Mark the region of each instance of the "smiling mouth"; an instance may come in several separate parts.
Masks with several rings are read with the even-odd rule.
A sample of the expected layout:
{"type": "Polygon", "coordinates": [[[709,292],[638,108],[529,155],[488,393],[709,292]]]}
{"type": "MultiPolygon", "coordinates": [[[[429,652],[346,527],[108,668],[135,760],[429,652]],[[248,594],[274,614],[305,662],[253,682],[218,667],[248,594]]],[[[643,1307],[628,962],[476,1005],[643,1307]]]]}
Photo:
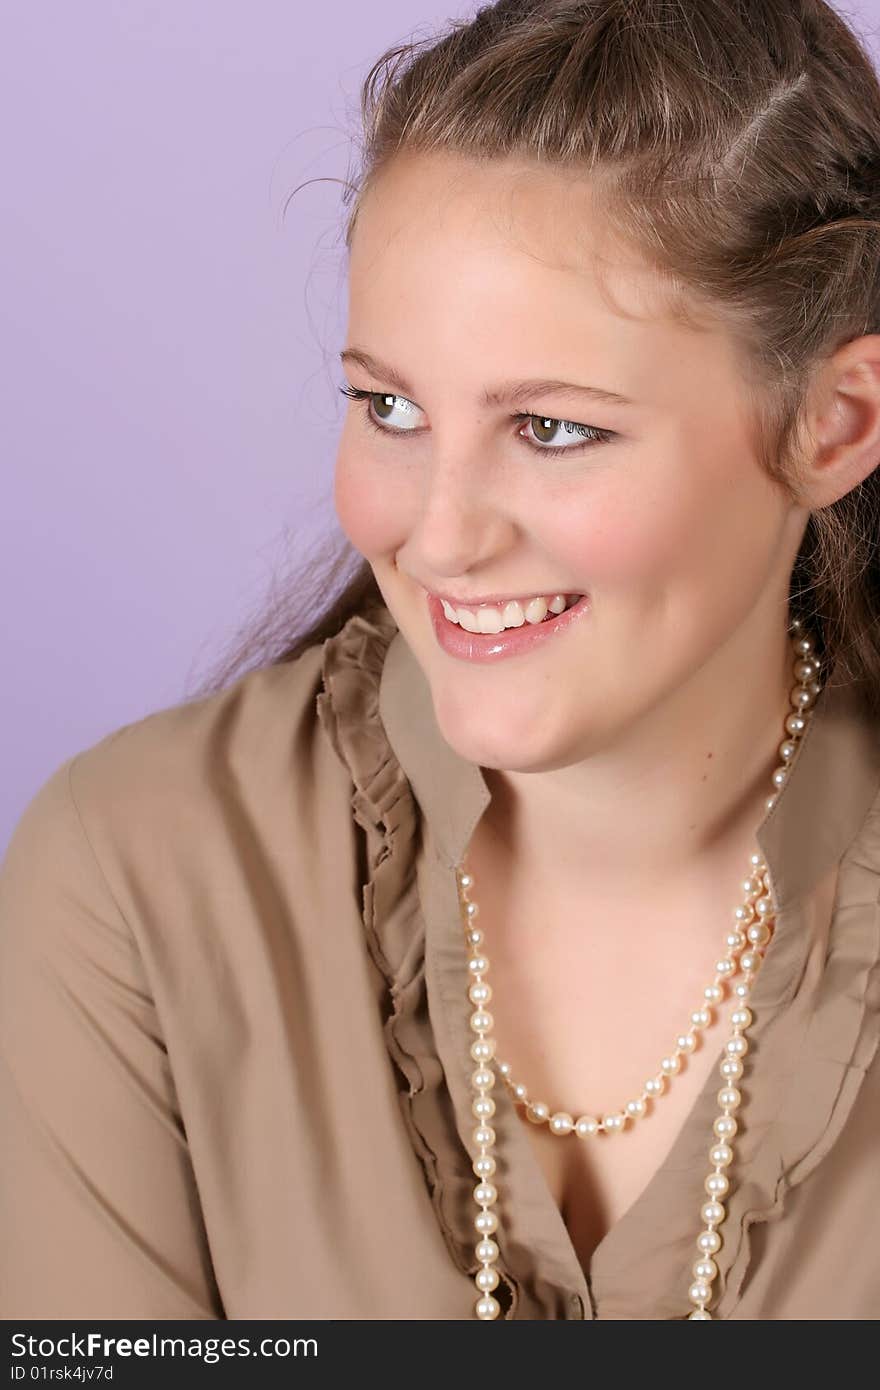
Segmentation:
{"type": "Polygon", "coordinates": [[[557,617],[585,598],[583,594],[565,594],[561,592],[547,597],[539,595],[525,601],[511,600],[503,604],[454,605],[441,598],[437,600],[442,607],[445,618],[451,623],[474,635],[494,635],[526,626],[538,626],[557,617]]]}
{"type": "Polygon", "coordinates": [[[462,661],[491,664],[529,652],[549,641],[559,640],[557,635],[581,621],[583,616],[591,610],[592,604],[588,595],[578,596],[570,606],[561,609],[558,613],[548,612],[544,618],[524,622],[516,626],[492,632],[471,631],[448,619],[444,612],[441,600],[433,594],[426,594],[428,609],[435,637],[439,645],[450,656],[462,661]]]}

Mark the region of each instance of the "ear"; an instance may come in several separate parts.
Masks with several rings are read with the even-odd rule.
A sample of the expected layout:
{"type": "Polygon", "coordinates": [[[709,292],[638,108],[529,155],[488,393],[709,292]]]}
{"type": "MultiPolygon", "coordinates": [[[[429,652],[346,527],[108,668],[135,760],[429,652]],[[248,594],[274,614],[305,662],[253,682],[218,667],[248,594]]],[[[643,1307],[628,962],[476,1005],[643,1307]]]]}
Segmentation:
{"type": "Polygon", "coordinates": [[[823,365],[808,394],[806,422],[811,446],[805,451],[800,478],[805,504],[813,511],[827,506],[844,496],[880,465],[880,333],[853,339],[837,350],[823,365]]]}

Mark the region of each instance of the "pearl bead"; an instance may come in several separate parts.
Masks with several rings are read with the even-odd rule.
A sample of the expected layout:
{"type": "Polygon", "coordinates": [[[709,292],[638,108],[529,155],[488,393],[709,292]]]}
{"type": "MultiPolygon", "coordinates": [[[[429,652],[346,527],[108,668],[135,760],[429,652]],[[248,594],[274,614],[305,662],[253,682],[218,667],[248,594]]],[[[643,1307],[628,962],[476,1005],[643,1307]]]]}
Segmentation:
{"type": "Polygon", "coordinates": [[[491,1069],[481,1066],[474,1071],[471,1076],[472,1085],[477,1089],[486,1090],[492,1088],[495,1082],[495,1076],[491,1069]]]}
{"type": "Polygon", "coordinates": [[[492,1210],[480,1210],[474,1219],[474,1226],[481,1235],[489,1235],[495,1232],[498,1226],[498,1217],[492,1210]]]}
{"type": "Polygon", "coordinates": [[[731,1019],[731,1026],[738,1028],[746,1028],[752,1023],[753,1017],[751,1010],[745,1007],[739,1007],[732,1012],[731,1019]]]}
{"type": "Polygon", "coordinates": [[[488,959],[483,955],[477,955],[470,958],[468,962],[468,969],[473,974],[482,974],[488,972],[489,966],[488,959]]]}
{"type": "Polygon", "coordinates": [[[724,957],[716,961],[715,968],[716,974],[724,978],[734,973],[737,969],[736,962],[728,957],[724,957]]]}
{"type": "Polygon", "coordinates": [[[710,1287],[704,1280],[696,1280],[689,1288],[688,1295],[691,1301],[695,1303],[700,1303],[704,1302],[709,1298],[711,1293],[710,1287]]]}
{"type": "Polygon", "coordinates": [[[771,898],[765,894],[758,898],[754,904],[756,913],[760,916],[765,917],[772,916],[774,912],[773,902],[771,898]]]}
{"type": "Polygon", "coordinates": [[[697,1246],[700,1251],[706,1254],[715,1254],[721,1247],[722,1243],[720,1235],[715,1231],[706,1230],[700,1233],[697,1239],[697,1246]]]}
{"type": "Polygon", "coordinates": [[[742,889],[745,896],[752,898],[756,897],[762,890],[763,886],[760,877],[754,875],[746,878],[742,883],[742,889]]]}
{"type": "Polygon", "coordinates": [[[472,946],[477,946],[481,945],[484,939],[484,934],[482,929],[474,927],[467,934],[467,941],[472,946]]]}
{"type": "Polygon", "coordinates": [[[500,1311],[500,1304],[490,1293],[480,1298],[475,1305],[476,1316],[482,1320],[491,1320],[496,1318],[500,1311]]]}
{"type": "Polygon", "coordinates": [[[476,1258],[482,1263],[491,1263],[498,1259],[500,1252],[498,1245],[495,1241],[488,1239],[484,1239],[477,1243],[475,1250],[476,1258]]]}
{"type": "Polygon", "coordinates": [[[794,672],[796,679],[803,681],[810,681],[817,677],[821,669],[822,661],[814,650],[810,655],[799,660],[795,663],[794,672]]]}
{"type": "Polygon", "coordinates": [[[480,1033],[488,1032],[493,1027],[494,1021],[493,1017],[487,1010],[478,1010],[471,1015],[470,1022],[473,1031],[480,1033]]]}
{"type": "Polygon", "coordinates": [[[528,1094],[527,1089],[523,1083],[516,1083],[513,1087],[513,1093],[517,1101],[525,1104],[528,1100],[528,1094]]]}
{"type": "Polygon", "coordinates": [[[733,1137],[736,1133],[738,1129],[738,1122],[732,1115],[723,1115],[716,1118],[713,1124],[713,1129],[718,1138],[725,1140],[733,1137]]]}
{"type": "Polygon", "coordinates": [[[490,1292],[496,1288],[500,1281],[497,1271],[490,1267],[479,1270],[475,1277],[475,1282],[478,1288],[485,1292],[490,1292]]]}
{"type": "Polygon", "coordinates": [[[548,1120],[549,1116],[549,1108],[545,1103],[538,1101],[528,1103],[526,1111],[528,1119],[534,1123],[539,1124],[548,1120]]]}
{"type": "Polygon", "coordinates": [[[710,1200],[701,1206],[700,1216],[706,1225],[715,1225],[721,1222],[724,1217],[724,1208],[718,1201],[710,1200]]]}
{"type": "Polygon", "coordinates": [[[692,1272],[697,1279],[702,1279],[710,1283],[718,1276],[718,1267],[715,1261],[708,1257],[704,1257],[695,1261],[692,1267],[692,1272]]]}
{"type": "Polygon", "coordinates": [[[704,1309],[700,1309],[698,1308],[690,1314],[688,1320],[712,1320],[712,1315],[704,1309]]]}
{"type": "Polygon", "coordinates": [[[627,1115],[634,1119],[643,1117],[647,1108],[644,1100],[640,1098],[636,1098],[627,1102],[625,1109],[627,1115]]]}
{"type": "MultiPolygon", "coordinates": [[[[492,1060],[495,1050],[495,1040],[491,1038],[481,1038],[473,1042],[470,1049],[470,1054],[473,1060],[479,1062],[492,1060]]],[[[500,1064],[502,1070],[504,1064],[500,1064]]]]}
{"type": "Polygon", "coordinates": [[[727,1166],[733,1161],[733,1152],[729,1145],[722,1143],[711,1147],[709,1151],[709,1157],[714,1166],[727,1166]]]}
{"type": "Polygon", "coordinates": [[[765,922],[761,921],[753,924],[748,927],[747,932],[748,941],[754,946],[760,946],[766,944],[770,939],[771,933],[769,928],[765,922]]]}
{"type": "Polygon", "coordinates": [[[680,1070],[681,1066],[680,1058],[674,1054],[662,1058],[660,1063],[661,1071],[667,1076],[678,1074],[680,1070]]]}
{"type": "Polygon", "coordinates": [[[462,872],[459,876],[459,881],[462,888],[468,889],[474,886],[474,876],[469,872],[462,872]]]}
{"type": "Polygon", "coordinates": [[[722,1002],[724,998],[724,991],[721,985],[717,984],[710,984],[704,988],[704,997],[709,1004],[718,1004],[722,1002]]]}
{"type": "Polygon", "coordinates": [[[759,951],[754,950],[744,952],[740,959],[740,964],[743,971],[750,973],[756,973],[760,968],[762,961],[762,957],[759,951]]]}
{"type": "Polygon", "coordinates": [[[788,732],[796,737],[802,735],[806,727],[806,719],[800,714],[795,712],[788,715],[785,721],[785,727],[788,732]]]}
{"type": "Polygon", "coordinates": [[[474,983],[470,988],[468,992],[471,1002],[477,1005],[488,1003],[492,996],[492,987],[486,982],[474,983]]]}
{"type": "Polygon", "coordinates": [[[725,1080],[735,1081],[740,1079],[743,1073],[744,1068],[742,1063],[738,1057],[726,1055],[720,1064],[719,1071],[722,1076],[725,1080]]]}
{"type": "Polygon", "coordinates": [[[732,952],[740,949],[747,944],[747,939],[744,933],[740,931],[735,931],[728,934],[725,939],[725,944],[728,950],[732,952]]]}
{"type": "Polygon", "coordinates": [[[625,1127],[626,1119],[626,1115],[622,1113],[612,1113],[604,1116],[602,1123],[604,1129],[608,1132],[619,1132],[625,1127]]]}
{"type": "Polygon", "coordinates": [[[712,1012],[708,1007],[703,1007],[692,1012],[691,1017],[691,1021],[694,1027],[703,1029],[711,1025],[713,1018],[712,1012]]]}
{"type": "Polygon", "coordinates": [[[572,1116],[565,1112],[557,1112],[550,1117],[549,1126],[552,1131],[557,1134],[567,1134],[574,1128],[574,1121],[572,1116]]]}
{"type": "Polygon", "coordinates": [[[676,1040],[676,1047],[681,1051],[688,1054],[693,1053],[697,1045],[697,1040],[692,1033],[679,1035],[676,1040]]]}
{"type": "Polygon", "coordinates": [[[494,1128],[488,1125],[482,1124],[474,1128],[472,1132],[472,1137],[475,1144],[481,1147],[490,1147],[494,1145],[496,1141],[496,1134],[494,1128]]]}
{"type": "Polygon", "coordinates": [[[658,1097],[664,1092],[666,1084],[664,1075],[660,1075],[649,1079],[644,1084],[644,1089],[648,1096],[652,1098],[658,1097]]]}
{"type": "Polygon", "coordinates": [[[731,1056],[744,1057],[749,1049],[749,1044],[746,1038],[741,1036],[736,1036],[727,1040],[725,1044],[725,1051],[731,1056]]]}
{"type": "Polygon", "coordinates": [[[748,980],[739,980],[733,986],[733,992],[737,999],[744,1000],[748,998],[751,992],[751,982],[748,980]]]}
{"type": "Polygon", "coordinates": [[[475,1174],[481,1178],[487,1178],[492,1176],[496,1170],[496,1161],[494,1157],[488,1154],[480,1155],[473,1162],[472,1167],[475,1174]]]}
{"type": "Polygon", "coordinates": [[[487,1119],[492,1117],[495,1113],[496,1107],[495,1102],[491,1096],[478,1096],[472,1103],[472,1112],[477,1119],[487,1119]]]}
{"type": "Polygon", "coordinates": [[[596,1134],[599,1128],[599,1123],[598,1119],[592,1116],[580,1116],[576,1122],[574,1127],[576,1134],[580,1137],[585,1137],[591,1135],[596,1134]]]}
{"type": "Polygon", "coordinates": [[[710,1196],[717,1197],[722,1197],[727,1194],[730,1184],[728,1179],[724,1173],[712,1173],[707,1176],[704,1184],[705,1190],[710,1196]]]}
{"type": "Polygon", "coordinates": [[[735,1087],[731,1086],[727,1086],[720,1089],[717,1094],[717,1099],[720,1106],[724,1109],[734,1109],[739,1107],[742,1099],[740,1091],[735,1087]]]}
{"type": "Polygon", "coordinates": [[[473,1194],[477,1203],[481,1205],[490,1206],[496,1202],[498,1195],[496,1187],[491,1182],[481,1182],[474,1187],[473,1194]]]}

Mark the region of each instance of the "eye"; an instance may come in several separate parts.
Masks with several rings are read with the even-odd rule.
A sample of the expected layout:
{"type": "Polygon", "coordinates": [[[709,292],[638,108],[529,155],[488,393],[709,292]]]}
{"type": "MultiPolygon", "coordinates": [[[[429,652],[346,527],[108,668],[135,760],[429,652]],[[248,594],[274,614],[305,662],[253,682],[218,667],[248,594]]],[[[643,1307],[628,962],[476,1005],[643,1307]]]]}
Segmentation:
{"type": "Polygon", "coordinates": [[[344,395],[366,406],[366,418],[368,423],[381,430],[392,433],[407,432],[416,427],[411,424],[402,427],[377,424],[371,413],[373,402],[379,402],[379,421],[387,419],[388,415],[382,415],[381,411],[387,411],[389,415],[398,407],[406,414],[413,415],[417,409],[412,402],[401,396],[390,393],[370,392],[346,385],[340,389],[344,395]]]}
{"type": "MultiPolygon", "coordinates": [[[[539,442],[535,443],[518,430],[517,435],[532,451],[553,456],[581,452],[584,448],[614,439],[614,432],[589,425],[527,412],[520,412],[510,416],[513,422],[523,422],[534,430],[534,436],[539,442]],[[587,442],[556,446],[541,441],[556,435],[560,429],[570,436],[574,435],[587,442]]],[[[378,422],[389,419],[395,409],[400,409],[404,415],[414,416],[418,408],[406,398],[392,393],[371,392],[347,385],[339,388],[342,394],[364,406],[364,419],[370,427],[385,436],[418,432],[418,427],[411,423],[399,426],[378,422]],[[373,402],[380,402],[377,421],[373,414],[373,402]]]]}
{"type": "MultiPolygon", "coordinates": [[[[532,414],[520,414],[513,418],[524,420],[531,426],[537,438],[542,439],[541,431],[546,431],[551,436],[556,435],[558,430],[582,437],[592,442],[603,442],[613,437],[613,432],[585,424],[532,414]]],[[[551,447],[543,445],[530,445],[539,452],[559,455],[564,453],[577,452],[584,446],[575,444],[561,447],[551,447]]]]}

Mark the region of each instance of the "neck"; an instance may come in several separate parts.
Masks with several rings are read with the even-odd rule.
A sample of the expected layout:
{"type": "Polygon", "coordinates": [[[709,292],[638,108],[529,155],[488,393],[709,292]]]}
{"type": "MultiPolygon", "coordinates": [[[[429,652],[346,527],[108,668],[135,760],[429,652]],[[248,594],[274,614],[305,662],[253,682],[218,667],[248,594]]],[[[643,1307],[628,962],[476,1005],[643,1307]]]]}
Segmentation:
{"type": "Polygon", "coordinates": [[[693,679],[617,739],[580,762],[550,771],[523,773],[482,769],[492,796],[481,832],[491,837],[496,847],[538,882],[562,882],[573,888],[611,881],[626,894],[671,888],[730,861],[746,866],[773,787],[771,775],[781,762],[777,748],[785,737],[794,657],[786,632],[755,673],[740,667],[738,680],[721,663],[707,663],[693,679]]]}

